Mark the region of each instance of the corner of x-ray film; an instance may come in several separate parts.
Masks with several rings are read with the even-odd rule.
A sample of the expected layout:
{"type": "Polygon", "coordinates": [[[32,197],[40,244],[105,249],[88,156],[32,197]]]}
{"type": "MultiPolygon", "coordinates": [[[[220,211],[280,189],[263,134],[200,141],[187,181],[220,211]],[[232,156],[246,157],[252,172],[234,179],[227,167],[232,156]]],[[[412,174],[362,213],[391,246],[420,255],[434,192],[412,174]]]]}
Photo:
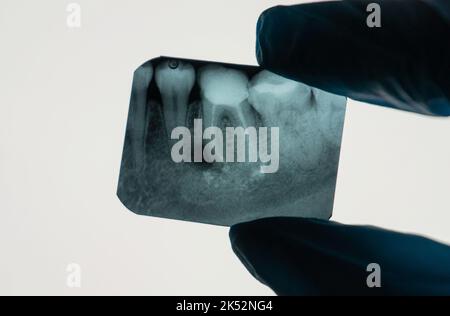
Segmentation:
{"type": "Polygon", "coordinates": [[[346,104],[346,99],[279,76],[259,67],[165,57],[159,57],[143,64],[134,73],[118,190],[118,196],[126,207],[137,214],[229,226],[238,223],[266,217],[283,216],[328,219],[332,213],[346,104]]]}

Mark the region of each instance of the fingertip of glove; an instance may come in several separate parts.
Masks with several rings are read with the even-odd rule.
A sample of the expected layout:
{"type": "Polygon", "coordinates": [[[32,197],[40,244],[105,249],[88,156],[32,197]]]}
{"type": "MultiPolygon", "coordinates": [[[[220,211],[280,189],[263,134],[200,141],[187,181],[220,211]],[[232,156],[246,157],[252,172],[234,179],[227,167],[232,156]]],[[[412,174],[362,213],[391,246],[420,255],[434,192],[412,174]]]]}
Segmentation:
{"type": "Polygon", "coordinates": [[[265,58],[267,57],[267,50],[270,50],[271,46],[279,44],[275,43],[276,39],[281,37],[276,36],[277,29],[274,25],[274,22],[278,21],[280,17],[286,6],[279,5],[267,9],[261,13],[258,19],[256,29],[256,55],[257,61],[259,65],[263,66],[265,62],[265,58]]]}

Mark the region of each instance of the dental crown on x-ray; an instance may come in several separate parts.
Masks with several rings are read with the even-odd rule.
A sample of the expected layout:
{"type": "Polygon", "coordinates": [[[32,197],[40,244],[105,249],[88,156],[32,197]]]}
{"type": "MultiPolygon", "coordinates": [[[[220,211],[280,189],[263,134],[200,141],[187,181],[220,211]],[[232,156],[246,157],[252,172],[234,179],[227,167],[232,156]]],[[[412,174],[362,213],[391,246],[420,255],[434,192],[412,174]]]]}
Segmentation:
{"type": "Polygon", "coordinates": [[[346,99],[282,77],[268,71],[254,67],[165,58],[159,58],[146,63],[135,71],[118,194],[123,203],[135,213],[226,225],[269,216],[295,216],[329,218],[332,210],[346,99]]]}

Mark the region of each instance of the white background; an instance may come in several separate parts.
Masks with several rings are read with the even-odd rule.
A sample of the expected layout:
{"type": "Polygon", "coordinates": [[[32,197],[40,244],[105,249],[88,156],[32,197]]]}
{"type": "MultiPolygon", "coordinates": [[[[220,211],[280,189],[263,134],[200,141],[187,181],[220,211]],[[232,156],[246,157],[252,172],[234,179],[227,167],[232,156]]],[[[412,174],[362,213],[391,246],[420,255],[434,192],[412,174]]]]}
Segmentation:
{"type": "MultiPolygon", "coordinates": [[[[255,26],[258,15],[267,7],[287,1],[239,0],[206,0],[78,1],[82,8],[82,28],[70,30],[66,25],[66,6],[70,1],[52,0],[40,1],[2,0],[0,14],[0,294],[56,294],[69,295],[92,294],[205,295],[264,295],[273,293],[251,277],[233,254],[228,239],[228,228],[137,216],[126,210],[115,196],[122,150],[133,72],[143,61],[163,55],[255,65],[255,26]],[[74,290],[66,286],[66,266],[74,261],[82,266],[82,287],[74,290]]],[[[448,243],[450,239],[450,120],[424,117],[349,101],[347,113],[333,220],[348,223],[371,224],[402,231],[419,233],[448,243]]]]}

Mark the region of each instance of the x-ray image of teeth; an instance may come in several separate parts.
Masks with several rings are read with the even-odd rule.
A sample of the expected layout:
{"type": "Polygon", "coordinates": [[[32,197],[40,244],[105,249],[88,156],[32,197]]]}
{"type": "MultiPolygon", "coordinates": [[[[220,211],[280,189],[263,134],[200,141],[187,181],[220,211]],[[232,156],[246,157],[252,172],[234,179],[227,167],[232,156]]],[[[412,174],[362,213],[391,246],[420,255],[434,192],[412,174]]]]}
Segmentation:
{"type": "Polygon", "coordinates": [[[166,57],[149,60],[136,70],[134,74],[118,190],[118,196],[126,207],[137,214],[229,226],[238,223],[265,217],[284,216],[329,219],[332,213],[346,103],[346,99],[279,76],[259,67],[227,64],[166,57]]]}

